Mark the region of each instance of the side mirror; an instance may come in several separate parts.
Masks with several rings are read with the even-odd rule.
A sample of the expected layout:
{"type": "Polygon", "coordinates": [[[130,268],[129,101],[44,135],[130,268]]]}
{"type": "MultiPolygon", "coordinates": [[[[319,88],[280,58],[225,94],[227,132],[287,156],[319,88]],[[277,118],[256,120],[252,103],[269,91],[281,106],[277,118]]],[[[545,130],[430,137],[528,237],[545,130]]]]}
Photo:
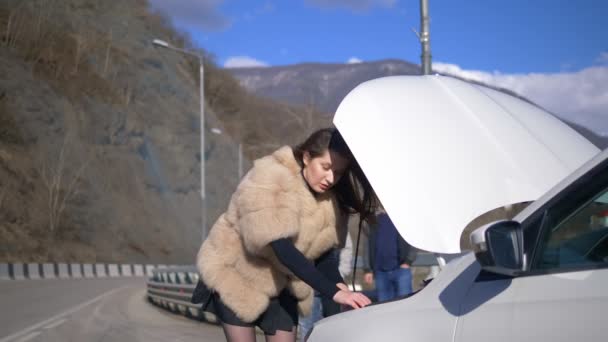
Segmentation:
{"type": "Polygon", "coordinates": [[[470,240],[474,250],[477,261],[479,262],[483,269],[495,273],[512,276],[522,270],[524,266],[523,257],[523,238],[522,229],[520,223],[515,221],[500,221],[486,225],[475,230],[471,235],[470,240]]]}

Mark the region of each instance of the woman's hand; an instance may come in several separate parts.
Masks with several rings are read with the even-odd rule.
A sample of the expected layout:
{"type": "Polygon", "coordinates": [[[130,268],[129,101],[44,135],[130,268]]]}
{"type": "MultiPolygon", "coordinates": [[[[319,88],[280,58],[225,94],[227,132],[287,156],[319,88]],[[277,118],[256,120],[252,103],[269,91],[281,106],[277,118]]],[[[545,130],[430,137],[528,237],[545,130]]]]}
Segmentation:
{"type": "Polygon", "coordinates": [[[371,304],[371,300],[366,296],[361,293],[353,292],[347,289],[342,289],[339,285],[337,286],[341,289],[334,295],[333,299],[336,303],[349,306],[355,309],[361,308],[371,304]]]}

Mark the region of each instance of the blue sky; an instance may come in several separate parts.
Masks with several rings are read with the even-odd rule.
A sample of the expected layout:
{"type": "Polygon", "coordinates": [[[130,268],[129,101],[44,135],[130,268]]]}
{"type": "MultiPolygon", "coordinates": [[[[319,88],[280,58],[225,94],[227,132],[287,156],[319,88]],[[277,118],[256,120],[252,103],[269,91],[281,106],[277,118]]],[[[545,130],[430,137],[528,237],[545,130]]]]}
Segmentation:
{"type": "MultiPolygon", "coordinates": [[[[608,134],[608,0],[533,0],[491,0],[477,1],[429,0],[431,21],[431,46],[435,70],[457,73],[515,90],[547,107],[596,130],[601,134],[608,134]],[[567,101],[562,96],[579,88],[581,83],[590,90],[576,95],[578,102],[567,101]],[[552,91],[543,90],[555,79],[566,84],[551,85],[552,91]]],[[[415,63],[420,63],[420,45],[412,29],[419,30],[419,0],[278,0],[256,1],[204,0],[150,0],[155,7],[167,13],[177,27],[189,33],[196,43],[215,55],[217,63],[228,67],[282,65],[309,62],[341,63],[396,58],[415,63]]]]}

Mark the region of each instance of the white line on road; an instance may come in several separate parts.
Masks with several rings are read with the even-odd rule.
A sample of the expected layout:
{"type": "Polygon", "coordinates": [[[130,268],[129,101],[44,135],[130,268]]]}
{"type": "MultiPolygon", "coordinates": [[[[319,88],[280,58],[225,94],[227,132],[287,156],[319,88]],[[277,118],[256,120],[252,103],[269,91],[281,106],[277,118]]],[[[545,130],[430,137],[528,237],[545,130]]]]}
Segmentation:
{"type": "Polygon", "coordinates": [[[51,329],[56,327],[64,323],[68,319],[60,319],[60,320],[48,325],[43,328],[45,329],[51,329]]]}
{"type": "MultiPolygon", "coordinates": [[[[22,336],[42,327],[58,319],[71,314],[91,304],[92,304],[113,293],[128,287],[129,286],[123,286],[123,287],[111,290],[100,295],[91,300],[81,304],[66,311],[60,314],[54,316],[48,319],[33,325],[18,332],[0,339],[0,342],[7,342],[22,336]]],[[[34,334],[38,335],[40,333],[33,333],[24,337],[24,338],[34,334]]],[[[33,335],[30,339],[34,337],[33,335]]]]}
{"type": "Polygon", "coordinates": [[[33,332],[23,337],[18,340],[14,341],[17,342],[25,342],[30,340],[40,335],[40,332],[33,332]]]}

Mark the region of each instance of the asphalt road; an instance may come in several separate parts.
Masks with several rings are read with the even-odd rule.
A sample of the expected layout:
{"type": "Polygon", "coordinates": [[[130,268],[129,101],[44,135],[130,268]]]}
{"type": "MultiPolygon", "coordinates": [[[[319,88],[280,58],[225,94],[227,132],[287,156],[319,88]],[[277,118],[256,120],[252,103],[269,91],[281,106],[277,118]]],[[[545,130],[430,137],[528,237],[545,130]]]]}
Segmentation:
{"type": "MultiPolygon", "coordinates": [[[[188,319],[182,316],[170,313],[148,303],[145,297],[145,280],[141,278],[100,279],[0,281],[0,342],[55,341],[144,341],[148,342],[161,341],[225,341],[221,327],[188,319]]],[[[264,341],[263,336],[258,336],[258,341],[264,341]]]]}

